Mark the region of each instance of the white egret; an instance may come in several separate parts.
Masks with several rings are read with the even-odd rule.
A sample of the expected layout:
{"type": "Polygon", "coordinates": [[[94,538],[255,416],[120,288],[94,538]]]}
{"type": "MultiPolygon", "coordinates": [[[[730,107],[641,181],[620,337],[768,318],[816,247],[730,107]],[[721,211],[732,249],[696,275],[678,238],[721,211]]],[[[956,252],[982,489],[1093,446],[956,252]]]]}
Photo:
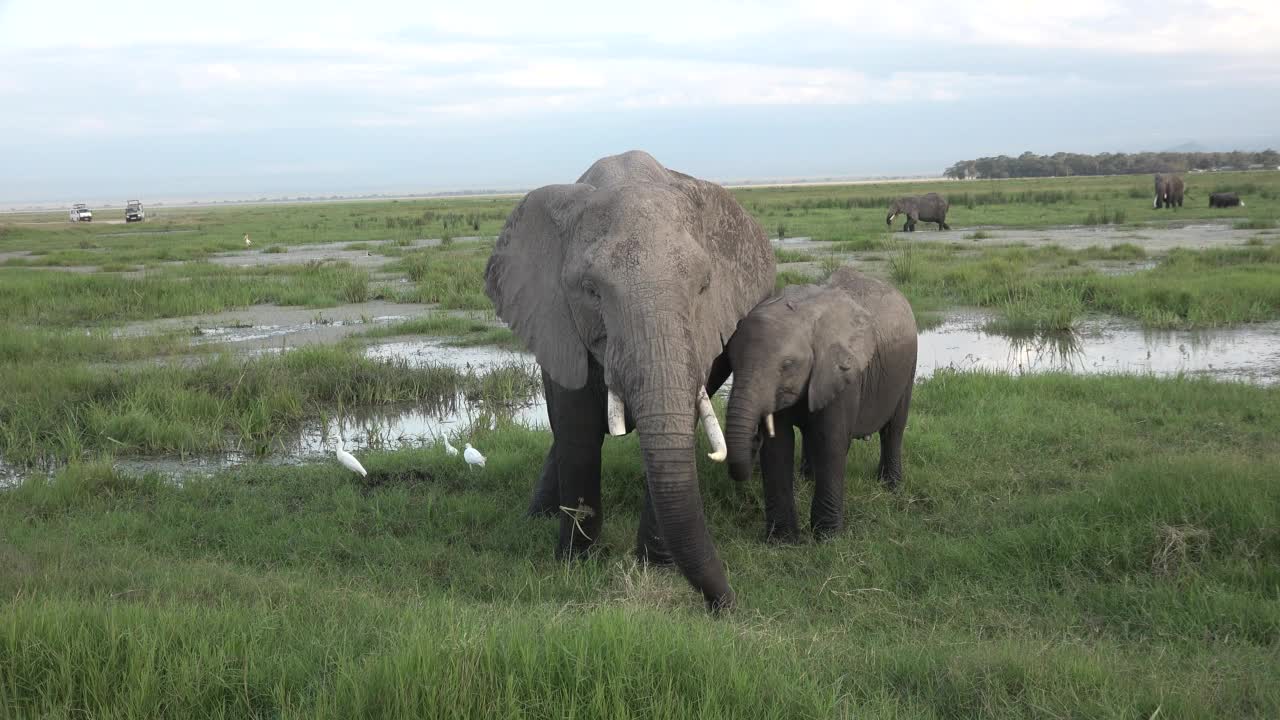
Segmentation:
{"type": "Polygon", "coordinates": [[[244,242],[246,246],[246,247],[250,247],[252,244],[248,233],[247,232],[244,236],[244,242]]]}
{"type": "Polygon", "coordinates": [[[466,462],[471,466],[478,465],[485,468],[486,458],[478,450],[474,448],[466,442],[463,456],[466,462]]]}
{"type": "Polygon", "coordinates": [[[446,451],[448,455],[454,456],[458,455],[459,451],[456,447],[452,446],[448,440],[447,436],[442,437],[444,446],[446,451]]]}
{"type": "Polygon", "coordinates": [[[341,444],[335,448],[335,454],[338,460],[342,465],[363,477],[368,475],[366,471],[357,459],[343,448],[341,444]]]}

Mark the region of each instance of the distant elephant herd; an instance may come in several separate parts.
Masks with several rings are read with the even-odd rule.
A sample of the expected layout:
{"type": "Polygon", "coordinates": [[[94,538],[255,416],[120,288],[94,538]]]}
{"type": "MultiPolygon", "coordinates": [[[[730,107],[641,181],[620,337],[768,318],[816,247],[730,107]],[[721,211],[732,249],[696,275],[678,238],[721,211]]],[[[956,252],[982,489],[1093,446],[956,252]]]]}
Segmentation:
{"type": "MultiPolygon", "coordinates": [[[[893,201],[888,210],[886,224],[890,226],[899,214],[907,217],[902,229],[905,233],[914,231],[918,222],[937,223],[939,231],[950,229],[945,220],[949,205],[946,198],[932,192],[921,196],[906,196],[893,201]]],[[[1154,174],[1154,209],[1182,207],[1186,192],[1183,178],[1175,174],[1154,174]]],[[[1209,208],[1245,207],[1244,203],[1235,192],[1216,192],[1209,195],[1209,208]]]]}
{"type": "MultiPolygon", "coordinates": [[[[879,481],[894,490],[902,480],[902,449],[917,361],[917,324],[907,299],[894,287],[844,266],[824,284],[775,288],[775,255],[762,227],[723,187],[666,168],[645,152],[634,151],[597,160],[575,183],[545,186],[527,194],[509,216],[486,266],[486,291],[498,314],[532,352],[540,366],[552,438],[526,514],[559,518],[556,557],[573,558],[588,552],[599,537],[606,512],[601,501],[601,455],[605,436],[637,432],[644,471],[644,495],[634,552],[645,563],[674,564],[714,612],[732,607],[736,598],[706,522],[697,473],[695,428],[702,423],[713,461],[728,461],[728,475],[739,483],[749,478],[758,459],[764,486],[765,538],[790,539],[800,535],[793,490],[796,427],[803,433],[803,455],[815,479],[809,532],[822,539],[842,529],[846,457],[852,440],[880,436],[879,481]],[[724,433],[709,399],[733,375],[724,433]]],[[[907,232],[923,220],[946,230],[947,199],[932,193],[893,202],[886,222],[905,214],[907,232]]],[[[1178,176],[1156,176],[1156,207],[1181,205],[1184,185],[1178,176]]],[[[1216,193],[1210,198],[1215,207],[1242,204],[1234,194],[1216,193]]]]}
{"type": "MultiPolygon", "coordinates": [[[[1184,181],[1181,176],[1172,174],[1155,174],[1154,179],[1154,194],[1153,207],[1157,209],[1166,208],[1182,207],[1185,193],[1184,181]]],[[[1217,192],[1209,194],[1209,208],[1245,207],[1244,203],[1235,192],[1217,192]]]]}

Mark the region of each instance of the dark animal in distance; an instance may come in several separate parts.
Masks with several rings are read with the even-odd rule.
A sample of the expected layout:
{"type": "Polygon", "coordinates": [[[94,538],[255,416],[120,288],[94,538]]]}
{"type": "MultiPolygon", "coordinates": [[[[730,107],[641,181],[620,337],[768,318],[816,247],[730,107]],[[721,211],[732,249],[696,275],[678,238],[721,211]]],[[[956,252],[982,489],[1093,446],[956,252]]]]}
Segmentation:
{"type": "Polygon", "coordinates": [[[1183,206],[1184,186],[1183,179],[1178,175],[1171,175],[1155,174],[1154,180],[1155,195],[1153,205],[1154,209],[1179,207],[1183,206]]]}
{"type": "Polygon", "coordinates": [[[920,221],[937,223],[940,230],[950,230],[945,220],[949,205],[948,200],[932,192],[922,196],[908,196],[897,199],[889,207],[886,224],[891,225],[895,217],[900,214],[908,216],[903,228],[904,232],[914,231],[916,223],[920,221]]]}
{"type": "Polygon", "coordinates": [[[1209,198],[1209,206],[1213,208],[1222,208],[1239,206],[1244,208],[1245,204],[1235,192],[1224,192],[1220,193],[1212,193],[1209,198]]]}

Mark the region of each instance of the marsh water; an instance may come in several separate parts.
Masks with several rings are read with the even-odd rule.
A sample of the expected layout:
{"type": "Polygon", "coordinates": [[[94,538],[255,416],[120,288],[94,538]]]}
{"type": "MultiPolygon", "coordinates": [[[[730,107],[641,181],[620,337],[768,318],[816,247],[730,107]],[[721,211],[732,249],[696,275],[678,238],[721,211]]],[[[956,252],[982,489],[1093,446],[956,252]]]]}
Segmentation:
{"type": "MultiPolygon", "coordinates": [[[[1101,317],[1083,322],[1075,334],[1017,339],[985,331],[990,315],[975,311],[950,314],[939,325],[920,333],[917,378],[926,378],[940,371],[982,371],[1017,374],[1055,371],[1082,374],[1123,373],[1205,376],[1264,385],[1280,383],[1280,322],[1213,331],[1149,331],[1127,321],[1101,317]]],[[[353,452],[427,446],[446,436],[459,447],[470,438],[514,424],[546,428],[547,419],[540,391],[501,407],[479,407],[459,394],[438,405],[393,406],[317,420],[280,439],[265,458],[236,453],[190,458],[154,458],[120,459],[120,467],[135,470],[153,470],[174,475],[207,474],[248,462],[297,463],[330,456],[337,437],[353,452]]],[[[370,358],[399,359],[421,367],[444,365],[481,374],[497,368],[523,363],[536,372],[533,355],[488,347],[454,348],[439,338],[394,340],[367,346],[366,353],[370,358]]],[[[261,334],[271,334],[274,328],[244,327],[231,334],[242,340],[261,334]]],[[[13,481],[21,474],[0,464],[0,484],[13,481]]]]}

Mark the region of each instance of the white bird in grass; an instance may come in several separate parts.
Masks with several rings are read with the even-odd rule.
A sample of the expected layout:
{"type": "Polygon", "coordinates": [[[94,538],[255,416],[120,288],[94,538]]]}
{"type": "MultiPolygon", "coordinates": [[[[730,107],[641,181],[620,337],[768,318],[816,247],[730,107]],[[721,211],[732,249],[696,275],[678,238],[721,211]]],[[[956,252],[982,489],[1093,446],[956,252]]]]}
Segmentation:
{"type": "Polygon", "coordinates": [[[252,244],[248,233],[247,232],[244,236],[244,242],[247,248],[248,247],[252,245],[252,244]]]}
{"type": "Polygon", "coordinates": [[[489,429],[492,431],[496,431],[497,427],[496,415],[491,415],[489,429]]]}
{"type": "Polygon", "coordinates": [[[486,459],[482,454],[468,443],[466,443],[463,455],[464,458],[469,465],[478,465],[485,468],[486,459]]]}
{"type": "Polygon", "coordinates": [[[441,437],[446,451],[448,455],[454,456],[458,455],[458,449],[450,444],[447,437],[441,437]]]}
{"type": "Polygon", "coordinates": [[[341,444],[335,448],[335,454],[339,462],[344,466],[363,477],[368,475],[366,471],[357,459],[343,448],[341,444]]]}

